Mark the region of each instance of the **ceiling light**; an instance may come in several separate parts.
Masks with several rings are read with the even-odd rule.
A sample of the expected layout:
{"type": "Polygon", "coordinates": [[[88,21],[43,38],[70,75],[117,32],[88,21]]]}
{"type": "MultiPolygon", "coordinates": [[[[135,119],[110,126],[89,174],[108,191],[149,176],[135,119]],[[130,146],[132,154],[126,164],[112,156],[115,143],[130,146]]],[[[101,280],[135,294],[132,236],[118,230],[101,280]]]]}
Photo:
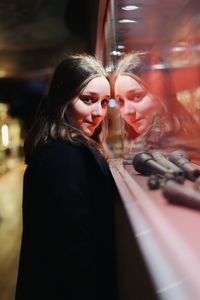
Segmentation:
{"type": "Polygon", "coordinates": [[[115,50],[109,53],[112,55],[115,56],[121,56],[123,53],[119,51],[115,51],[115,50]]]}
{"type": "Polygon", "coordinates": [[[166,64],[162,63],[157,63],[159,64],[153,64],[151,67],[151,69],[155,70],[159,70],[167,68],[167,64],[165,63],[166,64]]]}
{"type": "Polygon", "coordinates": [[[122,19],[117,22],[122,23],[124,24],[125,23],[136,23],[139,21],[132,19],[122,19]]]}
{"type": "Polygon", "coordinates": [[[117,45],[117,49],[124,49],[126,47],[123,45],[117,45]]]}
{"type": "Polygon", "coordinates": [[[177,52],[182,52],[186,50],[186,47],[176,46],[177,47],[173,47],[172,50],[172,51],[177,52]]]}
{"type": "Polygon", "coordinates": [[[132,10],[136,10],[140,8],[139,6],[135,5],[128,5],[121,7],[122,10],[131,11],[132,10]]]}

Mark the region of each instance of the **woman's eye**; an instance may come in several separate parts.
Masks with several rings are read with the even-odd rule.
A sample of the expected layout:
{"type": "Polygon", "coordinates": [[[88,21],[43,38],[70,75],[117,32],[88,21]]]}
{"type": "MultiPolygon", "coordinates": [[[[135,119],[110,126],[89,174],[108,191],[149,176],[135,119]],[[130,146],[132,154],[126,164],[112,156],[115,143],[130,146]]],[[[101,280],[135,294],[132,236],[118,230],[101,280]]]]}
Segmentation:
{"type": "Polygon", "coordinates": [[[120,108],[121,107],[124,105],[124,100],[120,98],[117,100],[117,102],[120,108]]]}
{"type": "Polygon", "coordinates": [[[82,96],[81,94],[80,98],[84,103],[89,104],[93,103],[92,99],[91,98],[87,96],[82,96]]]}
{"type": "Polygon", "coordinates": [[[137,102],[141,101],[145,96],[147,94],[143,93],[137,93],[133,96],[132,101],[137,102]]]}
{"type": "Polygon", "coordinates": [[[141,94],[136,94],[134,98],[134,100],[139,101],[143,98],[141,94]]]}
{"type": "Polygon", "coordinates": [[[108,102],[110,102],[106,99],[104,99],[101,101],[102,107],[107,107],[108,106],[108,102]]]}

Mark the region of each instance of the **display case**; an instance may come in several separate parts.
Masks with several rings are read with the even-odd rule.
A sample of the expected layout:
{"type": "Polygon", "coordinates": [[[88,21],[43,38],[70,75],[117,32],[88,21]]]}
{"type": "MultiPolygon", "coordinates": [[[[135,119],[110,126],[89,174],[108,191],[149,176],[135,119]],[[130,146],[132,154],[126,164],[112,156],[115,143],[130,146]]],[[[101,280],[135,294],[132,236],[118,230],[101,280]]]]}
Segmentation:
{"type": "Polygon", "coordinates": [[[200,25],[200,3],[196,0],[178,0],[174,1],[140,0],[135,3],[124,0],[100,1],[96,49],[96,54],[104,63],[111,77],[112,95],[116,104],[109,108],[108,116],[109,122],[109,132],[107,143],[111,153],[110,168],[116,183],[119,193],[119,198],[116,204],[116,222],[118,253],[119,287],[120,299],[181,299],[196,300],[200,298],[199,280],[200,276],[200,239],[199,235],[200,221],[200,116],[200,25]],[[151,104],[151,109],[146,108],[151,104]]]}

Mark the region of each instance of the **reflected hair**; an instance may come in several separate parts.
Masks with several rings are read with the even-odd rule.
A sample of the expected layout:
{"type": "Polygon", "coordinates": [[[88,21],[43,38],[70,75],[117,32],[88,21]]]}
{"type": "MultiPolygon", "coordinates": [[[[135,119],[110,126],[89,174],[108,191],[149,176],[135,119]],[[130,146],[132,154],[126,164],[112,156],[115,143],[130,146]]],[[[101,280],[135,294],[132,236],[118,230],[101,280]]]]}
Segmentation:
{"type": "Polygon", "coordinates": [[[134,51],[136,52],[131,52],[127,54],[126,54],[119,60],[115,73],[117,76],[126,73],[131,73],[135,74],[145,70],[144,63],[147,57],[147,52],[141,51],[134,51]]]}
{"type": "Polygon", "coordinates": [[[188,124],[191,124],[192,118],[186,110],[181,103],[179,103],[176,97],[176,93],[171,89],[174,88],[173,83],[168,70],[154,70],[152,67],[150,53],[143,51],[134,51],[124,55],[121,59],[120,59],[116,68],[115,75],[115,81],[119,75],[126,75],[131,77],[137,81],[150,95],[158,100],[163,108],[163,111],[166,117],[161,116],[158,126],[159,124],[161,132],[162,133],[181,130],[186,131],[190,130],[188,124]],[[149,71],[152,72],[157,72],[157,76],[155,82],[148,82],[153,79],[151,73],[149,77],[145,77],[149,71]],[[157,89],[158,82],[159,84],[160,82],[162,87],[161,91],[165,93],[160,94],[157,89]],[[159,78],[159,82],[157,81],[159,78]]]}

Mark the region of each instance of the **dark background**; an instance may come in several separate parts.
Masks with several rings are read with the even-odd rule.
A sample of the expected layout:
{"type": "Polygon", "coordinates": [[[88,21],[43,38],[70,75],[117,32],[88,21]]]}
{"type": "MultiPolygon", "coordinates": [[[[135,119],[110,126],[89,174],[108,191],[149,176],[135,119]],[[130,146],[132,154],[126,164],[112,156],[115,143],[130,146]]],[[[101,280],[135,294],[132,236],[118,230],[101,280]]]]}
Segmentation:
{"type": "Polygon", "coordinates": [[[29,129],[34,115],[40,100],[45,91],[48,87],[49,80],[56,64],[63,58],[66,53],[79,53],[86,52],[94,55],[96,36],[96,25],[99,1],[95,0],[81,0],[77,1],[73,0],[14,0],[10,1],[6,0],[1,0],[0,5],[0,102],[8,103],[10,106],[10,116],[21,119],[25,131],[29,129]]]}

